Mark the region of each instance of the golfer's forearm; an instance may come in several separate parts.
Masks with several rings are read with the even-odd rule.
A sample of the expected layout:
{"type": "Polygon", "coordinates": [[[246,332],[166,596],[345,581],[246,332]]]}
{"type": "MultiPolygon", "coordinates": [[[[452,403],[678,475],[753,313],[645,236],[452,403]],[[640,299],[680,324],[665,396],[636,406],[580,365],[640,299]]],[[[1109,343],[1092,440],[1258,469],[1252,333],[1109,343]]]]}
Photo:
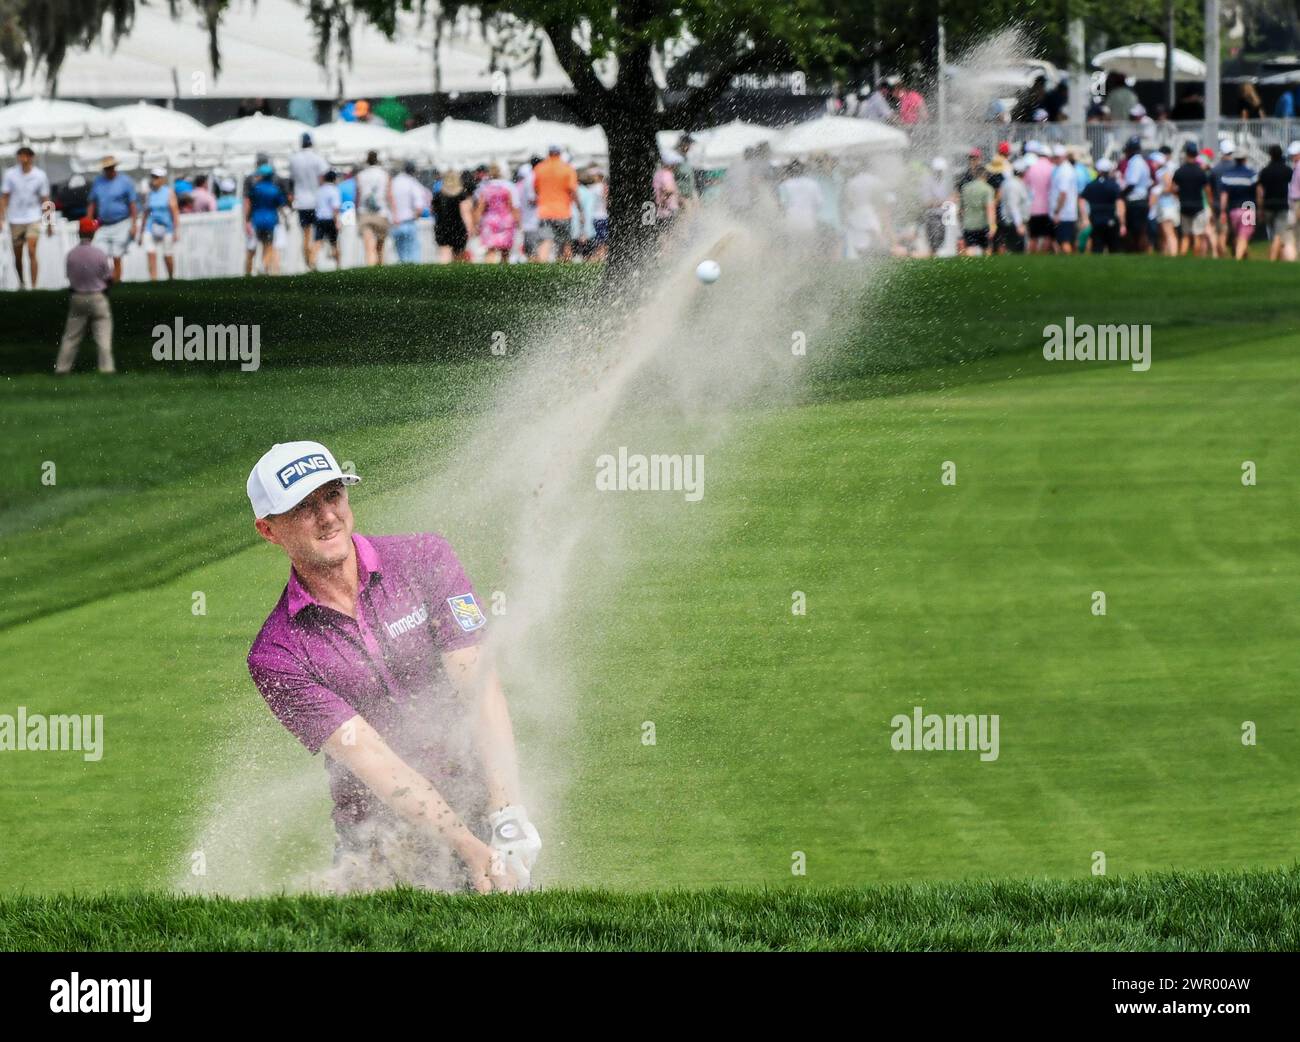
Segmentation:
{"type": "Polygon", "coordinates": [[[432,784],[402,760],[363,719],[355,717],[339,729],[322,747],[326,753],[343,764],[396,814],[409,823],[430,832],[462,856],[480,843],[432,784]]]}
{"type": "Polygon", "coordinates": [[[445,654],[443,664],[448,677],[466,704],[479,707],[475,728],[475,738],[481,759],[490,807],[494,810],[517,802],[519,788],[514,738],[506,699],[496,670],[485,661],[479,647],[470,647],[445,654]]]}
{"type": "Polygon", "coordinates": [[[496,670],[489,670],[483,693],[477,736],[489,800],[489,807],[494,810],[519,802],[518,769],[515,742],[507,704],[496,670]]]}

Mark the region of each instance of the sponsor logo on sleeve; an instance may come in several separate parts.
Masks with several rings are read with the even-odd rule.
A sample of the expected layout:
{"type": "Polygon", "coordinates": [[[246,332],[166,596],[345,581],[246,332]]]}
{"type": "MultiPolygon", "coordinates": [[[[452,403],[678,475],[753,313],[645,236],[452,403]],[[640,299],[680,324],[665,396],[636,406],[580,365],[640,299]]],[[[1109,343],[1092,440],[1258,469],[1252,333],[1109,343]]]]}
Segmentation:
{"type": "Polygon", "coordinates": [[[448,598],[447,602],[457,622],[464,631],[471,632],[485,625],[487,620],[478,605],[473,594],[469,593],[448,598]]]}

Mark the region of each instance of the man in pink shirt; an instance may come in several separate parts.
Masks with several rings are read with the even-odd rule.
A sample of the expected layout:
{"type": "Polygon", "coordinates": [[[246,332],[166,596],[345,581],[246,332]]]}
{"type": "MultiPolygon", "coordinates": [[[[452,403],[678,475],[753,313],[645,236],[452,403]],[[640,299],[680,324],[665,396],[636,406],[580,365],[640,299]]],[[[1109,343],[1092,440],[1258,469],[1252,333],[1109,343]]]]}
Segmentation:
{"type": "Polygon", "coordinates": [[[70,288],[69,311],[55,367],[56,375],[66,375],[72,371],[81,342],[89,326],[98,349],[98,368],[101,373],[115,373],[112,349],[112,316],[106,293],[113,281],[113,265],[106,253],[91,242],[100,226],[96,220],[86,217],[79,222],[79,244],[68,253],[65,264],[70,288]]]}
{"type": "Polygon", "coordinates": [[[195,177],[191,197],[192,212],[198,213],[215,212],[217,208],[217,202],[209,187],[209,180],[207,174],[201,174],[195,177]]]}
{"type": "Polygon", "coordinates": [[[900,77],[893,77],[893,92],[898,108],[898,115],[899,123],[905,126],[911,126],[928,121],[928,112],[926,104],[922,95],[905,84],[900,77]]]}
{"type": "Polygon", "coordinates": [[[1030,194],[1027,252],[1052,252],[1055,230],[1050,213],[1051,203],[1051,182],[1056,166],[1040,144],[1035,141],[1026,145],[1026,152],[1039,155],[1037,159],[1024,174],[1022,179],[1030,194]]]}
{"type": "Polygon", "coordinates": [[[292,563],[288,582],[247,655],[250,674],[272,713],[312,753],[325,752],[336,833],[334,884],[340,890],[381,888],[399,883],[432,889],[510,890],[527,885],[542,842],[519,802],[516,754],[510,718],[499,678],[479,646],[487,621],[465,572],[447,541],[438,535],[357,536],[347,490],[361,478],[342,471],[328,449],[313,441],[276,444],[253,467],[246,486],[260,536],[284,550],[292,563]]]}

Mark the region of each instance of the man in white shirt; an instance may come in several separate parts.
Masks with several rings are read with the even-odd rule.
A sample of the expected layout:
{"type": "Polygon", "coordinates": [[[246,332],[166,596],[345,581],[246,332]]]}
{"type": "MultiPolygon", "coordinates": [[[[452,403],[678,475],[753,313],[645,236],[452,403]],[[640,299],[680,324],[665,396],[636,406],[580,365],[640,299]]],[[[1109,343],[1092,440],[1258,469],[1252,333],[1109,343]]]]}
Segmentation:
{"type": "Polygon", "coordinates": [[[409,161],[404,164],[403,171],[393,179],[391,189],[393,208],[393,239],[397,251],[399,263],[421,263],[421,254],[417,221],[431,202],[431,194],[415,177],[416,165],[409,161]]]}
{"type": "Polygon", "coordinates": [[[778,186],[778,197],[785,215],[787,231],[799,236],[813,236],[817,230],[817,220],[824,203],[823,191],[817,181],[807,174],[803,164],[796,160],[790,164],[788,177],[778,186]]]}
{"type": "Polygon", "coordinates": [[[291,205],[297,211],[302,237],[303,255],[309,270],[315,270],[317,246],[313,233],[316,219],[316,193],[324,175],[329,169],[329,163],[314,150],[311,134],[303,133],[301,140],[301,149],[290,157],[289,162],[291,182],[291,205]]]}
{"type": "Polygon", "coordinates": [[[1050,184],[1051,214],[1055,227],[1056,251],[1067,254],[1074,253],[1078,235],[1078,178],[1071,155],[1064,146],[1058,145],[1053,148],[1053,159],[1057,161],[1050,184]]]}
{"type": "Polygon", "coordinates": [[[393,206],[391,179],[386,171],[379,163],[378,155],[374,150],[367,154],[367,164],[356,176],[356,208],[365,250],[366,264],[371,267],[382,263],[384,245],[389,232],[393,206]]]}
{"type": "MultiPolygon", "coordinates": [[[[16,153],[18,165],[7,170],[0,185],[0,225],[7,221],[13,251],[18,288],[23,286],[23,270],[22,257],[25,248],[29,256],[30,288],[36,288],[38,272],[37,250],[45,206],[50,200],[50,183],[44,171],[34,165],[34,151],[23,145],[16,153]]],[[[53,228],[50,224],[46,234],[53,235],[53,228]]]]}
{"type": "Polygon", "coordinates": [[[1134,136],[1129,138],[1125,146],[1122,173],[1128,237],[1128,252],[1145,253],[1149,251],[1148,234],[1148,222],[1149,202],[1153,181],[1149,167],[1141,149],[1140,137],[1134,136]]]}

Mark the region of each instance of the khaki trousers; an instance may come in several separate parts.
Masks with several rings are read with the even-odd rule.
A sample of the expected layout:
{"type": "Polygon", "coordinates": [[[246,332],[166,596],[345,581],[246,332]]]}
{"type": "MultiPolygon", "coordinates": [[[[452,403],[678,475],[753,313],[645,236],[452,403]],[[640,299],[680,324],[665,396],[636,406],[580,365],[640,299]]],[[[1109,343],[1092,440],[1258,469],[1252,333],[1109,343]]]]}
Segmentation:
{"type": "Polygon", "coordinates": [[[98,350],[98,368],[100,372],[110,373],[115,371],[112,349],[112,316],[107,297],[104,293],[72,293],[70,298],[68,315],[56,363],[56,373],[69,373],[74,365],[80,344],[89,326],[98,350]]]}

